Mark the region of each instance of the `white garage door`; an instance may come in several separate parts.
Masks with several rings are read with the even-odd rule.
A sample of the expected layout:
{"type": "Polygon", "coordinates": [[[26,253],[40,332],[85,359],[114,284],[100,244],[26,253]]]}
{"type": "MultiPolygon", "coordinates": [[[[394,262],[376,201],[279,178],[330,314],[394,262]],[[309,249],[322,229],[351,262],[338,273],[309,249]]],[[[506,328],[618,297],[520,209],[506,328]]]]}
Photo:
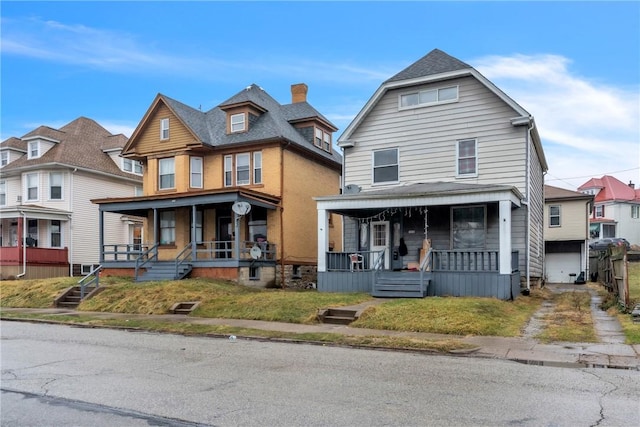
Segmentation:
{"type": "Polygon", "coordinates": [[[549,283],[572,283],[581,272],[580,257],[580,253],[549,253],[545,255],[546,281],[549,283]],[[576,276],[570,276],[570,274],[575,274],[576,276]]]}

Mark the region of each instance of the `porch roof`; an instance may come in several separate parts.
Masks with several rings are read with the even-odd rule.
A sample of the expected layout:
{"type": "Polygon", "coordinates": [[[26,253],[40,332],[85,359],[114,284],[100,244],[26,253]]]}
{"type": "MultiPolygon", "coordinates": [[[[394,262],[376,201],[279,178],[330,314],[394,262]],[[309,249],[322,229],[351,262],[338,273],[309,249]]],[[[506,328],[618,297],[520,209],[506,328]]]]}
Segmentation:
{"type": "Polygon", "coordinates": [[[26,204],[24,205],[20,205],[8,206],[0,208],[0,219],[11,219],[25,216],[32,219],[54,220],[67,221],[71,218],[72,212],[53,208],[45,207],[37,205],[26,204]]]}
{"type": "Polygon", "coordinates": [[[234,189],[207,190],[184,193],[178,193],[122,198],[93,199],[92,203],[99,205],[99,210],[105,212],[114,212],[137,216],[145,216],[150,209],[164,209],[193,206],[209,206],[226,203],[232,203],[241,201],[269,209],[276,209],[280,201],[278,197],[247,189],[234,189]]]}
{"type": "Polygon", "coordinates": [[[350,212],[365,209],[430,206],[496,202],[508,200],[516,207],[520,207],[523,197],[516,187],[505,185],[477,184],[466,184],[447,182],[434,182],[430,183],[413,183],[332,196],[315,197],[318,209],[324,209],[336,212],[350,212]]]}

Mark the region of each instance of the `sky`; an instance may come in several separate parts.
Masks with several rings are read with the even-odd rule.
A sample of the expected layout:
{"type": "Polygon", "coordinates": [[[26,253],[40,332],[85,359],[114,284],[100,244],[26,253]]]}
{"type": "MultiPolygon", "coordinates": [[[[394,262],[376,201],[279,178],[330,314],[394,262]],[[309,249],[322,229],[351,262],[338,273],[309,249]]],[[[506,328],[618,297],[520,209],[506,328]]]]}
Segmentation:
{"type": "Polygon", "coordinates": [[[93,119],[111,132],[131,135],[158,92],[206,112],[255,82],[283,105],[291,102],[290,85],[303,82],[309,86],[308,101],[339,128],[334,142],[384,81],[436,48],[471,65],[534,116],[549,167],[545,183],[573,191],[590,179],[610,175],[626,183],[633,181],[640,189],[640,2],[479,1],[345,2],[220,2],[212,1],[158,2],[144,1],[122,2],[40,2],[3,0],[0,4],[0,140],[22,136],[40,125],[58,128],[82,116],[93,119]]]}

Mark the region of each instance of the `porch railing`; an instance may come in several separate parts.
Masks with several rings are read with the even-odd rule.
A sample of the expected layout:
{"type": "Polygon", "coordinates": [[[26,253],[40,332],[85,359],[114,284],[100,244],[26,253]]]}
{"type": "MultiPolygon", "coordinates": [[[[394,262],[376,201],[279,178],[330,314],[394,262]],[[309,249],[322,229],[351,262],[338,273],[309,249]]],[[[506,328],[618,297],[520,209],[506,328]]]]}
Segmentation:
{"type": "Polygon", "coordinates": [[[24,261],[23,256],[23,250],[26,251],[26,263],[49,264],[68,264],[68,248],[52,248],[30,247],[25,248],[16,246],[2,246],[0,249],[0,260],[4,263],[10,264],[13,263],[20,263],[24,261]]]}
{"type": "Polygon", "coordinates": [[[80,286],[80,293],[81,291],[80,299],[83,300],[85,296],[86,292],[86,287],[90,286],[95,284],[96,289],[99,288],[99,273],[102,268],[102,265],[99,265],[91,270],[88,274],[78,281],[78,285],[80,286]]]}
{"type": "Polygon", "coordinates": [[[133,244],[105,244],[102,251],[103,257],[103,261],[131,261],[136,260],[149,249],[149,245],[133,244]]]}
{"type": "Polygon", "coordinates": [[[374,279],[372,285],[373,287],[378,281],[378,279],[381,271],[384,269],[385,265],[385,258],[386,248],[382,250],[375,256],[372,268],[374,271],[374,279]]]}
{"type": "Polygon", "coordinates": [[[350,271],[354,270],[354,266],[352,264],[352,256],[358,257],[361,262],[356,267],[357,270],[369,271],[373,269],[373,264],[372,260],[379,251],[353,251],[349,252],[326,252],[327,267],[327,271],[350,271]]]}
{"type": "Polygon", "coordinates": [[[424,295],[426,290],[424,278],[425,272],[432,270],[433,250],[434,249],[430,248],[419,266],[420,278],[420,292],[424,295]]]}
{"type": "Polygon", "coordinates": [[[180,253],[176,256],[175,261],[175,273],[174,277],[178,277],[178,274],[181,267],[183,265],[188,261],[192,260],[192,246],[193,245],[189,244],[183,248],[180,253]]]}
{"type": "MultiPolygon", "coordinates": [[[[206,241],[198,243],[196,250],[195,260],[202,261],[210,261],[224,259],[235,259],[237,251],[235,241],[206,241]]],[[[254,259],[251,252],[254,247],[260,248],[258,253],[255,249],[253,253],[258,260],[271,261],[276,261],[277,249],[275,244],[268,242],[240,241],[239,259],[254,259]]]]}
{"type": "Polygon", "coordinates": [[[158,245],[157,243],[140,254],[139,258],[136,258],[135,265],[135,271],[134,276],[136,280],[139,276],[139,270],[143,267],[150,262],[154,262],[158,260],[158,245]]]}

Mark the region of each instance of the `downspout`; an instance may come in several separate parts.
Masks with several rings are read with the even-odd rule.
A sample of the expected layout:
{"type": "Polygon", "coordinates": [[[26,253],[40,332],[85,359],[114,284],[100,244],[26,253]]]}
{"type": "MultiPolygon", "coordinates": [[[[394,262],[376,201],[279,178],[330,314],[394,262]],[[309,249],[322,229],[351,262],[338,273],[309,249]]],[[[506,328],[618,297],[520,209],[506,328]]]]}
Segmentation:
{"type": "Polygon", "coordinates": [[[530,272],[531,242],[531,234],[530,230],[531,224],[531,181],[531,155],[530,151],[531,139],[531,132],[534,128],[534,122],[530,119],[530,126],[527,130],[526,159],[527,170],[526,183],[527,223],[525,243],[526,241],[526,279],[527,291],[530,291],[530,272]]]}
{"type": "MultiPolygon", "coordinates": [[[[69,240],[70,238],[68,257],[69,255],[69,276],[73,278],[73,236],[72,219],[72,215],[69,215],[69,240]]],[[[74,168],[70,175],[69,195],[70,201],[69,210],[74,213],[73,204],[73,187],[73,179],[74,175],[77,171],[77,168],[74,168]]],[[[103,255],[103,246],[104,245],[100,244],[99,249],[100,254],[99,259],[102,259],[103,255]]],[[[103,230],[101,227],[100,233],[100,237],[102,237],[103,230]]],[[[80,267],[80,271],[82,274],[82,270],[80,267]]]]}
{"type": "Polygon", "coordinates": [[[24,211],[19,211],[22,216],[23,216],[22,221],[22,242],[21,240],[22,249],[23,269],[22,273],[16,275],[16,279],[20,279],[26,275],[26,265],[27,261],[26,256],[26,215],[24,211]]]}
{"type": "Polygon", "coordinates": [[[290,142],[286,142],[288,143],[281,149],[280,156],[280,189],[281,195],[280,202],[278,207],[280,212],[279,218],[280,222],[280,263],[281,287],[286,288],[285,276],[284,267],[284,222],[283,213],[284,209],[283,205],[284,193],[284,150],[289,146],[290,142]]]}

